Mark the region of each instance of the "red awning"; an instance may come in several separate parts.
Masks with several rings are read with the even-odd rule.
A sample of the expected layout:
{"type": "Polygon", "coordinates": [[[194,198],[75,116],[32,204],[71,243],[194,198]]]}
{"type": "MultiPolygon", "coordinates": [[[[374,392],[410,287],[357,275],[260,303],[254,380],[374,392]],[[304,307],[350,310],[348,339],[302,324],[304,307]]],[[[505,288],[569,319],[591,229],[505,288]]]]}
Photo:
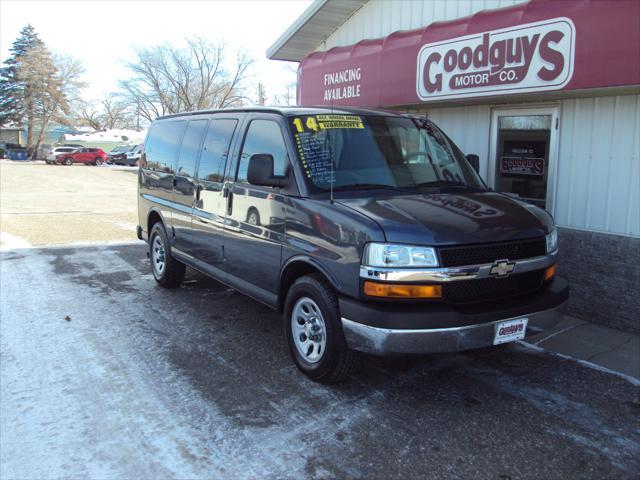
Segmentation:
{"type": "Polygon", "coordinates": [[[425,102],[525,93],[640,85],[640,2],[636,0],[533,0],[528,3],[496,10],[486,10],[469,17],[447,22],[436,22],[422,29],[396,32],[384,38],[359,42],[354,45],[310,54],[301,62],[298,74],[298,104],[305,105],[395,106],[419,104],[425,102]]]}

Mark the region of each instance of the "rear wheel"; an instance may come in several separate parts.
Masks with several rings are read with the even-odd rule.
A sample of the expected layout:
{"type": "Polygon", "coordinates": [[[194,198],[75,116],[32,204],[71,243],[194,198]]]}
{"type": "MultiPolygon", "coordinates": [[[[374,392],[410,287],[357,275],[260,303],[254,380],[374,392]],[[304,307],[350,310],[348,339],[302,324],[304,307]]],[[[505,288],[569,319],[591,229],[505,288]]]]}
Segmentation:
{"type": "Polygon", "coordinates": [[[71,157],[67,157],[66,159],[65,157],[64,163],[65,165],[70,166],[74,163],[72,158],[71,157]]]}
{"type": "Polygon", "coordinates": [[[251,208],[248,213],[247,216],[247,223],[251,225],[254,225],[259,226],[260,224],[260,217],[258,212],[255,208],[251,208]]]}
{"type": "Polygon", "coordinates": [[[166,231],[162,222],[157,222],[152,227],[149,239],[149,255],[152,272],[157,283],[166,288],[176,288],[181,284],[185,276],[186,268],[184,264],[174,259],[171,254],[171,250],[166,231]]]}
{"type": "Polygon", "coordinates": [[[342,329],[336,293],[321,275],[314,274],[301,277],[290,287],[285,304],[285,333],[292,357],[300,370],[313,380],[322,383],[333,383],[343,380],[349,373],[352,367],[354,353],[348,349],[342,329]]]}

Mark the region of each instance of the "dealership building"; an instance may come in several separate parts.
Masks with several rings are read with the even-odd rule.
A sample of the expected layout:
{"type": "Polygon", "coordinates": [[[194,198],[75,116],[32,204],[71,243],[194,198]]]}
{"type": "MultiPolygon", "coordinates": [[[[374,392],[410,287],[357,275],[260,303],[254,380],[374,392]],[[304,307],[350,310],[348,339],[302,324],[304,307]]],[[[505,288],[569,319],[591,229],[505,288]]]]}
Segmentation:
{"type": "MultiPolygon", "coordinates": [[[[488,186],[497,191],[509,193],[549,210],[559,227],[561,254],[560,271],[572,281],[571,315],[627,331],[640,332],[640,2],[636,0],[388,0],[316,0],[267,51],[268,58],[299,62],[297,101],[302,106],[319,105],[374,107],[426,116],[440,126],[464,152],[480,156],[480,173],[488,186]]],[[[474,205],[452,205],[472,214],[474,205]]]]}

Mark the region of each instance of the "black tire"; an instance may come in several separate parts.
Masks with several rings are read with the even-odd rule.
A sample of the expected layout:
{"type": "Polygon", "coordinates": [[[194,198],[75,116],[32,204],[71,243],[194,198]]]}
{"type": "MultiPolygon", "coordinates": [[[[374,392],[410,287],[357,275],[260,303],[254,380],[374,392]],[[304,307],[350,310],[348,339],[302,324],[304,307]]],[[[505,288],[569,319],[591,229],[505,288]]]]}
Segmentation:
{"type": "Polygon", "coordinates": [[[71,157],[68,157],[64,159],[64,163],[66,166],[70,166],[73,165],[74,161],[73,160],[71,157]]]}
{"type": "Polygon", "coordinates": [[[253,225],[259,226],[261,225],[260,220],[260,216],[258,210],[252,207],[253,208],[250,208],[247,214],[247,220],[246,220],[248,224],[253,225]]]}
{"type": "Polygon", "coordinates": [[[336,383],[346,378],[352,369],[354,358],[354,352],[347,347],[341,323],[337,296],[335,291],[320,274],[305,275],[296,280],[287,293],[284,311],[284,324],[285,334],[293,360],[301,371],[314,381],[321,383],[336,383]],[[292,317],[293,310],[298,301],[306,297],[311,299],[319,308],[322,314],[325,329],[326,341],[324,352],[320,359],[314,363],[308,362],[300,353],[294,342],[293,336],[292,317]]]}
{"type": "Polygon", "coordinates": [[[178,288],[184,279],[186,270],[186,266],[172,257],[171,252],[171,248],[165,228],[162,222],[159,221],[154,224],[151,230],[149,238],[149,257],[151,264],[151,269],[155,279],[160,286],[167,288],[178,288]],[[163,249],[163,266],[161,270],[158,266],[158,259],[159,253],[153,251],[159,244],[163,249]]]}
{"type": "Polygon", "coordinates": [[[96,159],[94,161],[94,165],[96,166],[100,166],[104,163],[103,162],[102,158],[98,157],[96,157],[96,159]]]}

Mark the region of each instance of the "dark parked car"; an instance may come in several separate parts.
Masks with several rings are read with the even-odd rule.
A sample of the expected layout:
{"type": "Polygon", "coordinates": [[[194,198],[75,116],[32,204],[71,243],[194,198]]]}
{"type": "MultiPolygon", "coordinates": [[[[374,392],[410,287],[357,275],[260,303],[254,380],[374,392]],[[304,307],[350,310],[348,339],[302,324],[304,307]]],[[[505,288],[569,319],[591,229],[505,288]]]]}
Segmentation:
{"type": "Polygon", "coordinates": [[[188,265],[282,312],[287,342],[296,365],[313,380],[324,382],[338,381],[348,373],[355,350],[378,354],[410,354],[459,351],[511,342],[556,325],[570,293],[567,282],[555,274],[558,255],[557,236],[552,217],[540,208],[487,189],[478,172],[478,156],[464,154],[432,121],[372,110],[308,108],[285,109],[243,109],[192,113],[161,118],[153,122],[147,137],[139,171],[138,237],[148,242],[151,269],[157,282],[164,287],[179,287],[188,265]]]}
{"type": "Polygon", "coordinates": [[[106,162],[107,154],[102,149],[96,148],[78,148],[71,152],[58,155],[55,157],[58,164],[70,165],[77,163],[89,164],[98,166],[106,162]]]}
{"type": "Polygon", "coordinates": [[[117,164],[122,159],[126,158],[126,153],[131,147],[129,144],[124,146],[118,146],[108,152],[107,157],[107,163],[113,164],[117,164]]]}
{"type": "Polygon", "coordinates": [[[137,144],[139,145],[127,146],[126,149],[113,156],[111,162],[117,165],[136,166],[140,157],[142,149],[142,144],[137,144]]]}

